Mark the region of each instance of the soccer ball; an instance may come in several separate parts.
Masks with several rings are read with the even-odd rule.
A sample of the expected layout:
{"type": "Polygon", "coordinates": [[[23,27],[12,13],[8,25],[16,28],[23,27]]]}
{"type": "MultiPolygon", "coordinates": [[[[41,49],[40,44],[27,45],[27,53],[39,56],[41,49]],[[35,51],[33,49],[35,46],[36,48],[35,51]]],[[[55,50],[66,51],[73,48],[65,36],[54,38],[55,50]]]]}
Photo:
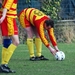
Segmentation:
{"type": "Polygon", "coordinates": [[[58,51],[57,53],[56,51],[55,58],[56,60],[60,60],[60,61],[65,59],[65,53],[62,51],[58,51]]]}

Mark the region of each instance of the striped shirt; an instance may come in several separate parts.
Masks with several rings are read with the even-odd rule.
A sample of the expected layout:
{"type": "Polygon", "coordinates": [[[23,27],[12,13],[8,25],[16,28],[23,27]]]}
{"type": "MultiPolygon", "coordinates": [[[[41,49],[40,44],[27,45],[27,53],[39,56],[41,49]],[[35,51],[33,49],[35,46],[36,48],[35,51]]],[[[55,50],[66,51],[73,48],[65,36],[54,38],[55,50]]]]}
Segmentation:
{"type": "Polygon", "coordinates": [[[6,8],[8,10],[6,16],[9,17],[16,18],[17,16],[17,10],[16,12],[17,8],[17,4],[18,0],[4,0],[2,4],[2,8],[0,10],[0,15],[1,15],[4,8],[6,8]]]}

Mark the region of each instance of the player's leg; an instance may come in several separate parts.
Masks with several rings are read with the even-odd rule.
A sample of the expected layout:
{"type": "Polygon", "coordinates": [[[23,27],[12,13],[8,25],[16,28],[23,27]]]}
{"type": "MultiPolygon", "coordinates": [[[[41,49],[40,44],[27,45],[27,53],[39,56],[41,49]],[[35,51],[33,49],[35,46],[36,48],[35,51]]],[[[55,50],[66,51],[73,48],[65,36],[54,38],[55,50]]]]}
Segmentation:
{"type": "Polygon", "coordinates": [[[25,12],[22,16],[20,13],[19,19],[20,23],[25,30],[27,34],[27,44],[30,56],[30,60],[33,61],[35,60],[34,49],[33,36],[33,30],[32,30],[30,22],[24,17],[25,12]]]}
{"type": "Polygon", "coordinates": [[[4,62],[4,58],[5,60],[7,50],[10,45],[12,42],[11,38],[9,37],[5,37],[4,36],[3,41],[2,54],[2,65],[4,62]]]}
{"type": "Polygon", "coordinates": [[[8,64],[10,59],[14,52],[19,43],[19,40],[18,35],[14,35],[11,37],[12,41],[12,42],[8,48],[6,53],[6,57],[4,61],[6,61],[2,64],[8,64]]]}
{"type": "Polygon", "coordinates": [[[35,43],[37,55],[38,57],[41,56],[42,48],[42,44],[41,39],[37,37],[36,39],[35,37],[35,43]]]}
{"type": "Polygon", "coordinates": [[[6,50],[3,54],[4,54],[4,58],[2,63],[0,67],[0,71],[2,72],[9,73],[14,73],[15,71],[10,69],[7,65],[8,65],[9,61],[15,50],[18,44],[19,44],[18,35],[14,35],[10,38],[12,38],[12,43],[9,45],[7,49],[3,49],[6,50]]]}
{"type": "Polygon", "coordinates": [[[49,60],[42,55],[42,42],[36,29],[36,28],[33,29],[34,31],[35,36],[36,34],[35,43],[37,55],[36,60],[49,60]]]}
{"type": "MultiPolygon", "coordinates": [[[[7,66],[12,55],[14,51],[19,43],[18,33],[18,29],[16,25],[16,20],[8,17],[8,18],[5,19],[1,26],[2,32],[3,37],[8,38],[9,36],[12,40],[12,43],[9,43],[8,46],[6,42],[8,42],[8,41],[4,41],[3,46],[5,47],[2,51],[4,52],[2,52],[4,56],[3,60],[0,67],[0,72],[8,73],[12,73],[16,71],[12,70],[7,66]],[[10,27],[7,25],[10,24],[10,27]],[[12,21],[9,21],[10,20],[12,21]],[[9,22],[11,23],[8,23],[9,22]],[[13,27],[12,28],[12,26],[13,26],[13,27]],[[7,30],[8,30],[8,31],[7,32],[7,30]],[[16,32],[15,33],[15,31],[16,31],[16,32]],[[5,52],[5,50],[6,50],[6,51],[5,52]]],[[[9,41],[9,42],[10,42],[11,41],[9,41]]]]}
{"type": "Polygon", "coordinates": [[[15,72],[16,71],[12,70],[7,66],[11,57],[13,54],[16,48],[19,43],[18,37],[19,36],[16,35],[12,36],[12,43],[7,47],[9,48],[5,48],[2,50],[5,50],[3,54],[4,56],[2,63],[2,66],[1,64],[0,68],[2,72],[11,73],[15,72]]]}
{"type": "Polygon", "coordinates": [[[35,35],[35,43],[37,55],[38,57],[41,56],[42,48],[42,43],[38,33],[37,32],[36,27],[32,27],[33,31],[35,35]]]}
{"type": "Polygon", "coordinates": [[[34,45],[33,36],[33,32],[32,27],[28,27],[26,28],[25,28],[27,35],[28,39],[27,37],[27,44],[30,56],[30,60],[33,61],[35,60],[34,49],[34,45]]]}

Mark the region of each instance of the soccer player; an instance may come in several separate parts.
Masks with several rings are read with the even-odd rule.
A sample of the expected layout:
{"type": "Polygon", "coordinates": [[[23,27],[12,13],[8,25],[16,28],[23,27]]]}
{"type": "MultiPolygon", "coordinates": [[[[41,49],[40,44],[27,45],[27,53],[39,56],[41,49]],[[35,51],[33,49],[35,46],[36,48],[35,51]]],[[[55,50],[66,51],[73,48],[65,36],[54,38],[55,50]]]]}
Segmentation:
{"type": "Polygon", "coordinates": [[[19,18],[19,20],[22,26],[26,31],[28,36],[27,41],[27,43],[30,55],[30,59],[31,61],[38,60],[38,59],[41,60],[48,60],[48,59],[44,57],[41,53],[42,49],[42,43],[48,48],[53,55],[55,55],[55,53],[60,49],[58,49],[56,40],[54,34],[53,29],[54,31],[54,24],[53,20],[50,19],[52,18],[48,18],[50,17],[46,15],[41,11],[37,9],[33,8],[27,8],[23,10],[22,10],[18,16],[19,18]],[[46,36],[45,35],[45,30],[47,30],[50,40],[54,47],[53,49],[49,43],[49,41],[48,41],[46,36]],[[34,43],[33,39],[33,35],[35,34],[36,35],[35,39],[35,43],[37,54],[35,57],[34,50],[33,41],[34,43]]]}
{"type": "Polygon", "coordinates": [[[18,32],[18,28],[16,23],[17,13],[17,4],[18,0],[3,0],[2,4],[2,8],[0,10],[0,25],[3,38],[3,42],[2,53],[2,61],[0,67],[0,73],[3,73],[1,72],[6,73],[15,73],[15,70],[11,70],[8,66],[9,61],[11,57],[13,54],[13,53],[18,45],[19,43],[18,32]]]}

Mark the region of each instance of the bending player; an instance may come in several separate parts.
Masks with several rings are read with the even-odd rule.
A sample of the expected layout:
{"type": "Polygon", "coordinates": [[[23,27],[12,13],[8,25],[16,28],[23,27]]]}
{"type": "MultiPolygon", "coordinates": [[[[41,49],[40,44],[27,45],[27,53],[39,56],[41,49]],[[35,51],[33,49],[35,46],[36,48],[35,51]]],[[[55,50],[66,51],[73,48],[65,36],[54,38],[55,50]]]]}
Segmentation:
{"type": "Polygon", "coordinates": [[[18,17],[20,22],[22,26],[26,31],[28,36],[27,40],[27,44],[30,54],[30,60],[34,61],[35,60],[49,60],[46,58],[41,54],[42,50],[42,43],[44,43],[44,44],[50,51],[54,56],[55,54],[59,49],[58,49],[56,40],[54,34],[53,29],[54,31],[54,24],[53,20],[52,20],[46,15],[41,11],[37,9],[33,8],[27,8],[23,10],[22,10],[19,15],[18,17]],[[35,44],[37,52],[37,56],[35,56],[34,52],[33,39],[33,35],[34,33],[36,37],[35,38],[35,44]],[[47,30],[49,37],[51,42],[54,47],[53,49],[50,44],[49,43],[49,42],[46,37],[45,35],[45,31],[43,30],[47,30]]]}

